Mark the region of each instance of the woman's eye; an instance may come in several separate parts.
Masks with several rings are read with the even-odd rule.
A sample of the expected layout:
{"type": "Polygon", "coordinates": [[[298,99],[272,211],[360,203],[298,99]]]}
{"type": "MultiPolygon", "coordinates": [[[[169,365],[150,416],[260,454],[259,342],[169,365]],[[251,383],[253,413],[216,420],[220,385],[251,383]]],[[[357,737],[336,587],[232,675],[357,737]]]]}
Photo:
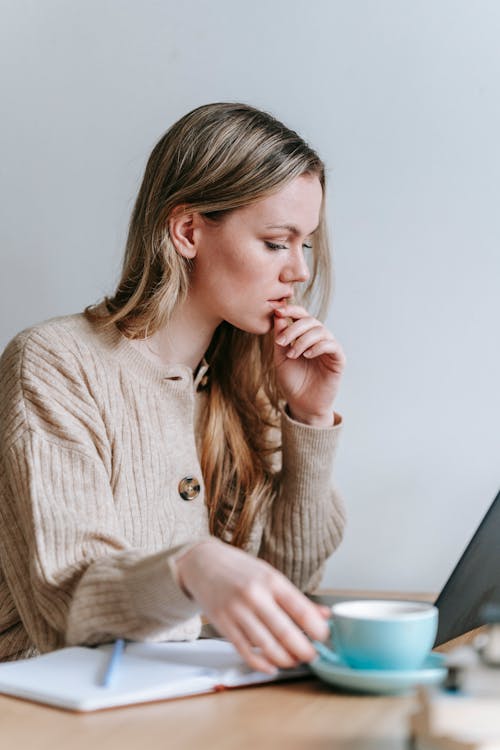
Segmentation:
{"type": "Polygon", "coordinates": [[[266,246],[270,249],[272,250],[276,250],[287,249],[287,246],[285,245],[274,243],[270,241],[265,241],[266,246]]]}
{"type": "MultiPolygon", "coordinates": [[[[274,243],[270,241],[265,241],[266,246],[270,249],[273,250],[279,250],[288,249],[288,247],[289,246],[276,243],[274,243]]],[[[303,249],[311,250],[312,249],[312,245],[308,243],[305,243],[302,245],[303,249]]]]}

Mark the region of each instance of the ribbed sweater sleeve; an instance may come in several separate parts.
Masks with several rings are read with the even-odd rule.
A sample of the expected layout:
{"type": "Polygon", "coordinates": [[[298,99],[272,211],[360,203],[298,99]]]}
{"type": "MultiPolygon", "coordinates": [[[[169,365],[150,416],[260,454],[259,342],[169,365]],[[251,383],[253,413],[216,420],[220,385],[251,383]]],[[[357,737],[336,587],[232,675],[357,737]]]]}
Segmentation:
{"type": "Polygon", "coordinates": [[[342,500],[332,481],[333,462],[342,425],[326,428],[313,427],[293,421],[283,410],[281,417],[282,463],[278,477],[276,495],[270,507],[268,518],[263,530],[259,556],[281,571],[302,591],[312,591],[319,583],[323,564],[341,542],[345,523],[345,512],[342,500]]]}
{"type": "MultiPolygon", "coordinates": [[[[44,338],[35,334],[17,337],[4,354],[0,371],[0,469],[4,474],[4,491],[0,505],[0,559],[4,575],[27,633],[39,650],[46,651],[65,644],[102,642],[117,636],[133,639],[164,639],[176,637],[176,628],[183,622],[181,638],[196,637],[199,629],[198,618],[192,619],[198,610],[195,603],[184,594],[176,580],[171,558],[178,550],[176,546],[147,552],[129,541],[122,518],[126,515],[140,527],[143,521],[135,504],[118,515],[116,498],[112,491],[111,454],[113,447],[88,379],[83,376],[70,352],[63,358],[60,345],[52,349],[44,338]]],[[[143,488],[144,515],[147,515],[147,489],[143,488]]]]}

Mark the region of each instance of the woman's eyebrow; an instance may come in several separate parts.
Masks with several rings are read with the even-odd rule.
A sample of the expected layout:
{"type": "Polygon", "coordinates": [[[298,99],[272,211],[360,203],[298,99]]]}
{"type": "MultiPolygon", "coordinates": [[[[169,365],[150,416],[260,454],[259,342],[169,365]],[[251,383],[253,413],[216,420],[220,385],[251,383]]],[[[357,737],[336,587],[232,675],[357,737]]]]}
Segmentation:
{"type": "MultiPolygon", "coordinates": [[[[285,229],[289,231],[293,236],[297,236],[301,234],[300,230],[294,225],[290,224],[283,224],[279,225],[266,225],[266,228],[273,229],[285,229]]],[[[319,228],[319,224],[315,229],[310,232],[308,236],[313,235],[319,228]]]]}

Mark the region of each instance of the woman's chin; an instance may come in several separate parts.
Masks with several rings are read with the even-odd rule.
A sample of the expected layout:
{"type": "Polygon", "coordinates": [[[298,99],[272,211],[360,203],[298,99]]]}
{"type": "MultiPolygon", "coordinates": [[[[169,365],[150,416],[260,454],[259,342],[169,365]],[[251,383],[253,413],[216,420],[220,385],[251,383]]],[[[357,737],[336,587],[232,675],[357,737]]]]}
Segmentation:
{"type": "Polygon", "coordinates": [[[270,332],[273,327],[272,317],[270,316],[260,320],[236,321],[228,321],[235,327],[247,333],[257,335],[264,335],[270,332]]]}

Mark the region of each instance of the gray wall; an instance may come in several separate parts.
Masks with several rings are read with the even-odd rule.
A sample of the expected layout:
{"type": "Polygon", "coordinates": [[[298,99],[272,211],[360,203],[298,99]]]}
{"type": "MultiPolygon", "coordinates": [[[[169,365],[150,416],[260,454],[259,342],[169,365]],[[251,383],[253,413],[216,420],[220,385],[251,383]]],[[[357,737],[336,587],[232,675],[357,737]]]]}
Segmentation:
{"type": "Polygon", "coordinates": [[[0,42],[1,97],[0,348],[21,328],[45,318],[78,310],[113,288],[118,273],[128,217],[148,153],[161,133],[180,115],[199,104],[217,100],[242,100],[270,110],[307,137],[326,159],[330,175],[329,212],[335,249],[336,293],[328,320],[349,356],[339,408],[345,417],[345,431],[335,470],[350,513],[344,545],[328,564],[325,585],[438,590],[500,484],[499,396],[500,162],[498,135],[500,131],[500,4],[494,0],[252,0],[182,0],[2,0],[0,42]]]}

